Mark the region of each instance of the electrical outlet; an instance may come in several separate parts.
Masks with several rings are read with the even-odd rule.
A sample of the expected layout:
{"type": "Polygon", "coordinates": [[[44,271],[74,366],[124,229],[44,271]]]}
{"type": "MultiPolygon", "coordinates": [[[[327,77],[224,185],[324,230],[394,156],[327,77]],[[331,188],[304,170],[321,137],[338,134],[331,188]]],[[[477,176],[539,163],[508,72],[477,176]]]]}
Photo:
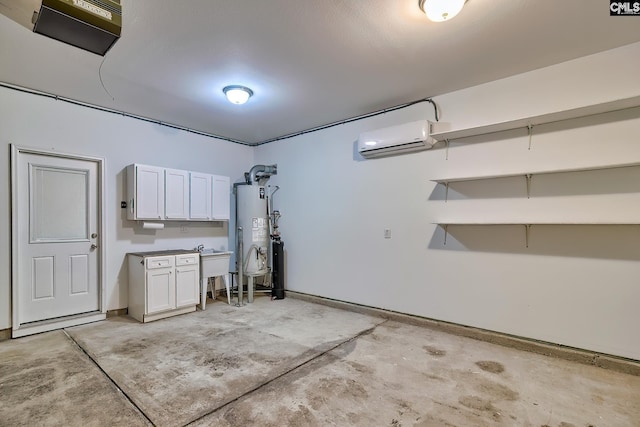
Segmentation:
{"type": "Polygon", "coordinates": [[[187,225],[181,225],[180,228],[180,232],[183,233],[188,233],[188,229],[187,225]]]}
{"type": "Polygon", "coordinates": [[[386,239],[390,239],[391,237],[391,229],[384,229],[384,238],[386,239]]]}

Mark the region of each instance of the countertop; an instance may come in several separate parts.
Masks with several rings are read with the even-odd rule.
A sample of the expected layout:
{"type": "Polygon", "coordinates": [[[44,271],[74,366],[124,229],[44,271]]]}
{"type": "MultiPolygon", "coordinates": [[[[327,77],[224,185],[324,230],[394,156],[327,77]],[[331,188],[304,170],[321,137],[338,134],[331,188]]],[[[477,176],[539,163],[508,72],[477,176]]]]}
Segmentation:
{"type": "Polygon", "coordinates": [[[156,256],[171,255],[194,254],[200,253],[194,249],[189,250],[181,249],[171,249],[169,250],[149,251],[145,252],[141,252],[129,253],[131,255],[142,257],[149,257],[156,256]]]}

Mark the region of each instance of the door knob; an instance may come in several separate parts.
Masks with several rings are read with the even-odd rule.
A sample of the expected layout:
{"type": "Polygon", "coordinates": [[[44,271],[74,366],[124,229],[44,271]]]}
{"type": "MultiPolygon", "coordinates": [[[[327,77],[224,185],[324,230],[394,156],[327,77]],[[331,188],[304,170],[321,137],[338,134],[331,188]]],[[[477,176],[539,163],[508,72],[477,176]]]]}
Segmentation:
{"type": "Polygon", "coordinates": [[[91,236],[91,238],[95,238],[94,239],[98,237],[98,234],[96,233],[92,233],[91,236]]]}
{"type": "Polygon", "coordinates": [[[93,250],[97,249],[99,247],[95,244],[91,244],[90,249],[93,250]]]}

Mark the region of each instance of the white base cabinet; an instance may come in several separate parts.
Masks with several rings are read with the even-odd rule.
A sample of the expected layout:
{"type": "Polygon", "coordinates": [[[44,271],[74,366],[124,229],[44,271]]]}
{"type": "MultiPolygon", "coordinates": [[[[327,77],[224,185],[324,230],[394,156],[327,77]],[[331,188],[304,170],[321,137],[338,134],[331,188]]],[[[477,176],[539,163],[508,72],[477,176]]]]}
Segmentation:
{"type": "Polygon", "coordinates": [[[197,252],[191,253],[169,254],[156,255],[152,252],[142,253],[128,254],[129,280],[129,303],[128,312],[131,317],[142,322],[147,322],[194,311],[199,301],[199,256],[197,252]]]}
{"type": "Polygon", "coordinates": [[[200,281],[199,263],[200,257],[198,253],[190,255],[176,255],[175,279],[176,283],[175,302],[176,308],[180,308],[184,307],[193,306],[199,303],[200,289],[199,285],[200,281]]]}

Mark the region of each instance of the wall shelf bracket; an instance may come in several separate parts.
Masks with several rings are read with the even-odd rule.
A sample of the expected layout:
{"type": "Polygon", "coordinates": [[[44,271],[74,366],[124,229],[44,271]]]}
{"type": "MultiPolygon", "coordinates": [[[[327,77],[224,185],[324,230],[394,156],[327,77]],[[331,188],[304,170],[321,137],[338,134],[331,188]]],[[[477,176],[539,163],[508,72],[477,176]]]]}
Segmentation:
{"type": "Polygon", "coordinates": [[[448,200],[449,184],[448,180],[446,183],[445,181],[445,204],[448,200]]]}
{"type": "Polygon", "coordinates": [[[445,160],[448,160],[449,148],[450,144],[449,139],[445,139],[445,160]]]}
{"type": "Polygon", "coordinates": [[[448,224],[444,224],[443,226],[444,230],[444,246],[446,246],[448,233],[448,224]]]}
{"type": "Polygon", "coordinates": [[[528,249],[529,245],[529,240],[531,224],[525,224],[525,240],[526,246],[528,249]]]}
{"type": "Polygon", "coordinates": [[[532,174],[527,174],[525,175],[526,183],[526,188],[527,196],[528,200],[530,198],[530,194],[531,184],[532,174]]]}
{"type": "Polygon", "coordinates": [[[533,126],[532,124],[528,124],[527,126],[528,132],[528,150],[530,151],[532,146],[532,142],[533,126]]]}

